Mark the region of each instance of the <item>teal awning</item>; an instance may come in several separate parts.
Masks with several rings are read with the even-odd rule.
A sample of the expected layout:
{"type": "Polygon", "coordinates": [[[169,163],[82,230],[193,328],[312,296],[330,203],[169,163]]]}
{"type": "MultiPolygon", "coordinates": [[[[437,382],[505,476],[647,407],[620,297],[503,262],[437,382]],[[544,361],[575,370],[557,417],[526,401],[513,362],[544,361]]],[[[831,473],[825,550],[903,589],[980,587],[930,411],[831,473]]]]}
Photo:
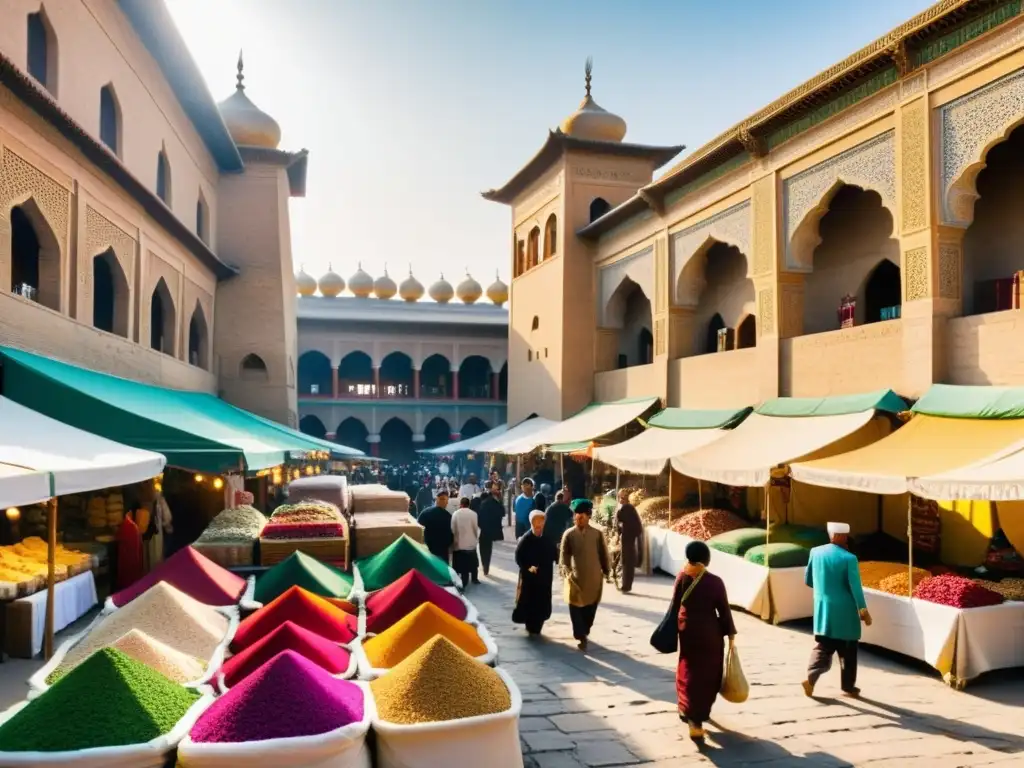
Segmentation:
{"type": "Polygon", "coordinates": [[[351,458],[363,458],[367,455],[360,450],[346,446],[324,439],[313,436],[261,416],[227,404],[232,408],[286,435],[289,439],[301,441],[311,445],[310,451],[329,451],[334,458],[344,459],[351,458]]]}
{"type": "Polygon", "coordinates": [[[756,413],[767,416],[782,417],[798,417],[842,415],[874,410],[896,413],[907,410],[908,406],[904,400],[890,390],[880,390],[862,394],[814,398],[777,398],[766,401],[756,409],[756,413]]]}
{"type": "Polygon", "coordinates": [[[912,409],[916,413],[951,418],[992,419],[1024,419],[1024,388],[1014,387],[982,386],[963,386],[940,384],[933,384],[912,409]]]}
{"type": "Polygon", "coordinates": [[[236,408],[210,394],[168,389],[108,375],[19,350],[0,347],[0,357],[4,363],[3,380],[5,396],[27,407],[88,432],[134,447],[163,454],[170,465],[201,471],[220,472],[245,469],[256,470],[278,465],[292,457],[326,449],[301,433],[287,434],[279,426],[236,408]]]}
{"type": "Polygon", "coordinates": [[[680,408],[667,408],[654,415],[648,422],[648,426],[665,429],[704,429],[727,428],[734,426],[744,419],[754,409],[748,407],[740,409],[716,410],[699,410],[680,408]]]}

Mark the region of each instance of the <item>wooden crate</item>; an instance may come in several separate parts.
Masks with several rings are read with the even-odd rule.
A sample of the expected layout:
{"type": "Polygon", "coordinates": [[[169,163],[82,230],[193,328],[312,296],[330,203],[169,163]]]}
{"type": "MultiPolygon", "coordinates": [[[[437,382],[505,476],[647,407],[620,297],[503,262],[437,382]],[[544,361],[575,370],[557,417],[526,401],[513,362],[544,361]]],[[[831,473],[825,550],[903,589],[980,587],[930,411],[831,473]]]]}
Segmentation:
{"type": "Polygon", "coordinates": [[[349,567],[350,544],[349,538],[329,538],[322,537],[307,539],[260,539],[260,560],[262,566],[272,566],[282,561],[295,552],[300,551],[323,562],[344,570],[349,567]]]}
{"type": "Polygon", "coordinates": [[[423,528],[406,513],[385,512],[359,514],[355,519],[353,535],[355,551],[352,558],[356,560],[376,554],[386,548],[404,534],[418,542],[423,543],[423,528]]]}
{"type": "Polygon", "coordinates": [[[254,565],[254,557],[255,541],[247,543],[229,544],[223,543],[213,544],[209,543],[195,542],[191,545],[194,549],[209,559],[225,568],[244,567],[254,565]]]}

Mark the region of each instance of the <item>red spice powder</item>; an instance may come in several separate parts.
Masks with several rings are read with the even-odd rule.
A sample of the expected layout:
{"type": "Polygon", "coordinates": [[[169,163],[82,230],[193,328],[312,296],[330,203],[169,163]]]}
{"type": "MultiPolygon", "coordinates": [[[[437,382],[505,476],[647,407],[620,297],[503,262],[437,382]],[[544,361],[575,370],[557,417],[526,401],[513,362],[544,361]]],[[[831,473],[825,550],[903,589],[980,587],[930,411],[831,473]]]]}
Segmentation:
{"type": "Polygon", "coordinates": [[[350,666],[351,654],[347,650],[315,633],[290,621],[286,621],[267,635],[225,662],[220,671],[228,688],[233,687],[268,661],[282,651],[290,650],[313,662],[331,674],[339,674],[345,672],[350,666]]]}
{"type": "Polygon", "coordinates": [[[366,603],[367,611],[367,632],[380,633],[392,626],[421,605],[425,603],[431,603],[455,618],[463,621],[467,615],[467,608],[464,602],[433,582],[417,570],[410,570],[398,580],[369,596],[366,603]]]}
{"type": "Polygon", "coordinates": [[[324,599],[299,587],[292,587],[277,598],[245,619],[239,626],[231,645],[231,651],[238,653],[254,644],[286,621],[291,621],[329,640],[340,643],[349,643],[356,637],[358,624],[355,617],[332,605],[324,599]]]}
{"type": "Polygon", "coordinates": [[[200,602],[211,606],[227,606],[237,604],[246,587],[245,580],[214,562],[191,547],[186,547],[173,555],[132,585],[112,595],[113,604],[119,608],[130,602],[160,581],[166,582],[200,602]]]}

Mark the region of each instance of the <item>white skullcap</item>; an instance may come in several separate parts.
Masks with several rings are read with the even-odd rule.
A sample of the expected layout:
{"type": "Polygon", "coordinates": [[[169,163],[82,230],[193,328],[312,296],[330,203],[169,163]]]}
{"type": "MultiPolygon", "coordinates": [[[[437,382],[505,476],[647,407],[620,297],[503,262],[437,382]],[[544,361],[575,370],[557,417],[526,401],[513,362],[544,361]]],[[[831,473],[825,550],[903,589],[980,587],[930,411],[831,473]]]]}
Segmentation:
{"type": "Polygon", "coordinates": [[[827,525],[827,531],[830,536],[832,535],[849,534],[850,532],[850,525],[846,523],[836,522],[829,522],[827,525]]]}
{"type": "Polygon", "coordinates": [[[540,517],[542,518],[545,517],[545,513],[539,510],[535,510],[530,513],[529,518],[530,523],[532,524],[532,522],[535,518],[540,517]]]}

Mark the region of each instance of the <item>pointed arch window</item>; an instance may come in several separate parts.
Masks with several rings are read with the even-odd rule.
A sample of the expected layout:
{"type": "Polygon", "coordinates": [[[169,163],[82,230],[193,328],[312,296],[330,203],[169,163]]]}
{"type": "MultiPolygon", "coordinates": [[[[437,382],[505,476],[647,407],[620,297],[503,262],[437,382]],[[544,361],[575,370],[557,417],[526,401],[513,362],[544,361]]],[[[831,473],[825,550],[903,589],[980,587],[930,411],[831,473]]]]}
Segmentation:
{"type": "Polygon", "coordinates": [[[209,208],[201,189],[198,194],[196,209],[196,234],[203,242],[209,244],[209,223],[210,219],[209,208]]]}
{"type": "Polygon", "coordinates": [[[120,157],[121,145],[121,113],[119,104],[112,85],[108,84],[100,90],[100,139],[114,154],[120,157]]]}
{"type": "Polygon", "coordinates": [[[162,149],[158,154],[157,162],[156,189],[157,195],[166,205],[171,206],[171,171],[166,151],[162,149]]]}
{"type": "Polygon", "coordinates": [[[545,260],[557,255],[557,217],[553,212],[548,218],[545,225],[544,240],[544,248],[543,257],[545,260]]]}
{"type": "Polygon", "coordinates": [[[55,97],[57,96],[58,52],[57,41],[53,28],[45,14],[45,10],[41,8],[38,12],[27,14],[27,71],[55,97]]]}

